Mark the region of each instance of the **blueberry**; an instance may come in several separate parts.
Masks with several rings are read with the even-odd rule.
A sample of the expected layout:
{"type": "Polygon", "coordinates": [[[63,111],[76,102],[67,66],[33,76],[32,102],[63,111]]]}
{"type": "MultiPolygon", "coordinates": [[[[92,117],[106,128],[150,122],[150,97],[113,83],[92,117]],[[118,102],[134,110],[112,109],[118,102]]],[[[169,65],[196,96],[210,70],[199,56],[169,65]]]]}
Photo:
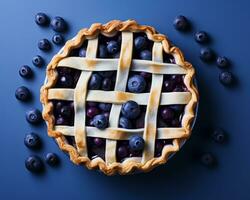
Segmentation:
{"type": "Polygon", "coordinates": [[[34,57],[33,56],[32,62],[35,66],[40,67],[44,64],[44,61],[42,57],[38,55],[34,57]]]}
{"type": "Polygon", "coordinates": [[[138,75],[133,75],[133,76],[129,78],[128,83],[128,91],[130,92],[137,93],[141,93],[145,91],[146,87],[146,82],[144,78],[142,76],[138,75]]]}
{"type": "Polygon", "coordinates": [[[220,57],[218,57],[216,61],[218,67],[223,68],[225,68],[229,66],[229,60],[224,56],[220,57]]]}
{"type": "Polygon", "coordinates": [[[112,104],[108,103],[99,103],[98,107],[103,111],[107,112],[111,110],[111,108],[112,104]]]}
{"type": "Polygon", "coordinates": [[[121,146],[117,148],[117,156],[121,159],[126,158],[124,157],[128,157],[129,153],[128,148],[125,146],[121,146]]]}
{"type": "Polygon", "coordinates": [[[152,52],[148,50],[145,50],[141,51],[139,55],[140,59],[145,60],[152,60],[152,52]]]}
{"type": "Polygon", "coordinates": [[[135,135],[135,136],[130,137],[129,142],[129,146],[132,151],[139,151],[143,150],[145,143],[143,138],[139,136],[135,135]]]}
{"type": "Polygon", "coordinates": [[[29,156],[25,161],[25,165],[28,170],[35,173],[41,172],[44,168],[43,162],[42,161],[40,157],[36,156],[29,156]]]}
{"type": "Polygon", "coordinates": [[[105,91],[110,91],[112,89],[113,83],[111,79],[109,78],[104,78],[102,82],[102,84],[101,89],[105,91]]]}
{"type": "Polygon", "coordinates": [[[60,77],[59,76],[58,82],[59,86],[65,88],[69,88],[73,87],[73,79],[71,75],[66,74],[64,75],[60,77]]]}
{"type": "Polygon", "coordinates": [[[37,124],[42,121],[42,116],[41,112],[37,109],[32,109],[26,112],[26,119],[29,123],[33,124],[37,124]]]}
{"type": "Polygon", "coordinates": [[[59,159],[57,155],[58,154],[52,153],[47,153],[45,157],[45,160],[48,165],[53,166],[57,165],[59,163],[59,159]]]}
{"type": "Polygon", "coordinates": [[[49,41],[50,40],[45,39],[41,39],[38,43],[38,48],[43,51],[49,51],[51,49],[51,45],[49,41]]]}
{"type": "Polygon", "coordinates": [[[128,101],[122,105],[122,110],[121,108],[122,115],[129,119],[133,119],[137,118],[140,114],[140,106],[134,101],[128,101]]]}
{"type": "Polygon", "coordinates": [[[28,101],[30,99],[31,95],[30,91],[27,87],[23,86],[22,86],[18,88],[17,88],[15,92],[15,95],[16,99],[20,100],[21,101],[28,101]]]}
{"type": "Polygon", "coordinates": [[[24,143],[27,147],[32,149],[36,149],[40,147],[41,143],[40,137],[36,134],[34,133],[29,133],[31,134],[27,134],[24,139],[24,143]]]}
{"type": "Polygon", "coordinates": [[[98,72],[99,75],[105,78],[110,78],[113,74],[114,76],[114,71],[102,71],[98,72]]]}
{"type": "Polygon", "coordinates": [[[70,118],[72,115],[73,114],[72,111],[71,107],[69,105],[65,105],[64,107],[63,105],[60,111],[61,116],[64,118],[70,118]]]}
{"type": "Polygon", "coordinates": [[[33,73],[31,68],[29,66],[25,65],[24,65],[20,67],[19,71],[19,75],[24,78],[31,78],[33,73]]]}
{"type": "Polygon", "coordinates": [[[181,31],[187,31],[190,27],[190,26],[189,22],[185,16],[180,15],[176,17],[173,23],[174,26],[176,30],[181,31]]]}
{"type": "Polygon", "coordinates": [[[174,92],[183,92],[184,91],[184,87],[181,85],[176,85],[176,86],[173,91],[174,92]]]}
{"type": "Polygon", "coordinates": [[[206,32],[204,31],[198,31],[200,32],[196,32],[195,35],[195,40],[199,43],[207,43],[209,39],[209,38],[206,32]]]}
{"type": "Polygon", "coordinates": [[[57,16],[53,18],[51,22],[52,29],[57,32],[65,32],[67,28],[67,25],[65,21],[62,17],[57,16]]]}
{"type": "Polygon", "coordinates": [[[161,109],[160,114],[162,118],[163,119],[167,121],[172,120],[173,119],[175,115],[174,111],[170,108],[168,107],[163,107],[165,108],[161,109]]]}
{"type": "Polygon", "coordinates": [[[96,90],[100,89],[102,83],[102,79],[101,76],[100,76],[97,74],[92,74],[91,78],[90,76],[89,85],[89,89],[96,90]]]}
{"type": "Polygon", "coordinates": [[[81,49],[80,47],[79,53],[79,57],[86,57],[86,49],[87,48],[83,47],[81,49]]]}
{"type": "Polygon", "coordinates": [[[100,46],[99,44],[98,53],[98,57],[101,58],[107,58],[108,54],[107,47],[106,46],[101,44],[100,46]]]}
{"type": "Polygon", "coordinates": [[[233,82],[233,76],[231,72],[227,71],[224,71],[220,73],[219,78],[220,82],[224,85],[231,85],[233,82]]]}
{"type": "Polygon", "coordinates": [[[182,76],[180,75],[171,75],[170,77],[170,81],[171,79],[174,83],[175,84],[181,83],[183,80],[182,76]]]}
{"type": "Polygon", "coordinates": [[[141,36],[139,36],[135,38],[134,41],[134,45],[135,49],[140,50],[145,49],[147,45],[147,41],[145,37],[141,36]]]}
{"type": "Polygon", "coordinates": [[[95,107],[89,107],[87,110],[86,115],[90,118],[92,118],[98,114],[99,114],[99,110],[95,107]]]}
{"type": "Polygon", "coordinates": [[[213,60],[214,58],[214,53],[210,48],[204,47],[205,48],[201,48],[200,53],[200,59],[204,61],[205,62],[209,62],[213,60]]]}
{"type": "Polygon", "coordinates": [[[96,128],[101,129],[105,129],[108,125],[108,119],[102,114],[98,114],[100,115],[96,115],[93,119],[93,124],[96,128]]]}
{"type": "Polygon", "coordinates": [[[120,48],[117,42],[112,40],[110,41],[109,41],[107,45],[107,49],[108,53],[112,55],[116,54],[119,50],[120,48]]]}
{"type": "Polygon", "coordinates": [[[223,143],[224,142],[226,138],[226,134],[225,133],[222,129],[218,128],[215,130],[214,131],[212,135],[212,139],[216,142],[219,143],[223,143]]]}
{"type": "Polygon", "coordinates": [[[174,89],[174,82],[171,80],[165,80],[163,83],[163,90],[166,92],[172,92],[174,89]]]}
{"type": "Polygon", "coordinates": [[[203,165],[210,167],[214,165],[215,164],[215,160],[214,156],[210,153],[203,153],[201,156],[200,160],[203,165]]]}
{"type": "Polygon", "coordinates": [[[37,13],[35,16],[35,21],[37,25],[44,26],[48,25],[49,21],[49,17],[44,13],[37,13]]]}
{"type": "Polygon", "coordinates": [[[98,147],[100,147],[104,145],[105,141],[105,140],[101,138],[97,138],[97,137],[93,139],[93,143],[98,147]]]}
{"type": "Polygon", "coordinates": [[[120,117],[119,122],[119,127],[127,129],[131,129],[132,127],[132,123],[128,118],[124,117],[120,117]]]}
{"type": "Polygon", "coordinates": [[[52,42],[55,44],[59,45],[64,43],[64,37],[60,34],[55,34],[52,38],[52,42]]]}

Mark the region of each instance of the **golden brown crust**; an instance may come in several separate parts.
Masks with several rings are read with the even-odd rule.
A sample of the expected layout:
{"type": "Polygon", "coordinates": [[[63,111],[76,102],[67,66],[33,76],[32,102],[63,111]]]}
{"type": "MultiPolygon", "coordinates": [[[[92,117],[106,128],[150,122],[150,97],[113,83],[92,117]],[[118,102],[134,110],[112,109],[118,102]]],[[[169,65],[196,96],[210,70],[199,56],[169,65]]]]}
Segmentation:
{"type": "Polygon", "coordinates": [[[127,174],[135,170],[140,170],[146,172],[151,170],[155,167],[166,162],[170,154],[178,151],[182,142],[185,138],[173,139],[173,145],[166,146],[163,151],[161,157],[154,158],[144,163],[128,162],[120,163],[116,162],[108,165],[101,159],[97,159],[91,160],[87,157],[81,157],[77,151],[76,148],[68,144],[64,136],[59,132],[54,130],[54,120],[52,104],[48,99],[48,90],[54,86],[57,78],[57,73],[55,69],[57,65],[63,58],[67,57],[72,49],[80,47],[84,40],[94,38],[100,32],[105,35],[110,36],[114,35],[118,31],[145,32],[150,40],[162,42],[164,51],[174,56],[176,63],[186,69],[187,73],[184,79],[184,82],[191,94],[191,99],[185,107],[185,114],[182,121],[182,125],[186,132],[186,135],[189,136],[191,132],[191,126],[195,113],[195,109],[198,99],[198,92],[193,82],[195,71],[191,64],[185,61],[182,53],[179,48],[171,46],[169,41],[164,35],[156,33],[155,29],[153,27],[137,24],[137,22],[133,20],[122,21],[114,20],[103,25],[99,23],[95,23],[88,29],[84,29],[80,30],[75,38],[66,43],[62,52],[54,56],[47,68],[47,82],[42,86],[40,100],[44,106],[43,113],[43,119],[47,122],[48,130],[48,135],[55,138],[60,148],[61,149],[69,154],[72,161],[76,164],[82,164],[91,169],[99,169],[107,175],[111,175],[116,173],[123,174],[127,174]]]}

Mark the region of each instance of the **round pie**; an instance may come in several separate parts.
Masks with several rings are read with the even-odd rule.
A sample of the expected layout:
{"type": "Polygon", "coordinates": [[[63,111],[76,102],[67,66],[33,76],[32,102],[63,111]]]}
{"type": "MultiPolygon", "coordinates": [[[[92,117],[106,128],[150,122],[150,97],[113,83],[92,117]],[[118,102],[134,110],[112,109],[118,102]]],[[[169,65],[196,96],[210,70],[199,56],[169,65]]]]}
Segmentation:
{"type": "Polygon", "coordinates": [[[68,41],[59,53],[53,57],[47,68],[46,79],[41,89],[41,101],[43,105],[43,117],[47,124],[48,130],[48,135],[54,138],[61,149],[69,154],[71,160],[76,164],[82,164],[91,169],[98,169],[108,175],[117,174],[128,174],[137,171],[147,172],[159,165],[166,163],[170,156],[179,150],[183,142],[190,136],[198,98],[198,93],[194,81],[195,71],[191,64],[185,61],[182,53],[177,47],[173,46],[165,36],[156,32],[153,27],[138,24],[133,20],[123,21],[113,20],[106,24],[94,23],[89,29],[83,28],[73,39],[68,41]]]}

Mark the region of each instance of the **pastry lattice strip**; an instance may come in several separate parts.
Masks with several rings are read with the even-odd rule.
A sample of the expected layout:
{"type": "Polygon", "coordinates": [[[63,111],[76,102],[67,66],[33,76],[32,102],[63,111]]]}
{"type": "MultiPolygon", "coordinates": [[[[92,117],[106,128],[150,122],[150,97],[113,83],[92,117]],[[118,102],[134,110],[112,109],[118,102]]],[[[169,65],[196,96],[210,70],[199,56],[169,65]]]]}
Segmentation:
{"type": "Polygon", "coordinates": [[[171,139],[182,138],[187,136],[184,128],[157,128],[157,112],[159,105],[183,104],[187,104],[191,97],[191,92],[180,92],[162,93],[158,86],[162,86],[163,74],[186,74],[186,70],[177,64],[162,63],[163,51],[161,42],[155,42],[153,48],[153,61],[141,60],[132,60],[133,37],[133,33],[129,32],[122,32],[122,43],[120,59],[97,59],[96,54],[98,46],[98,38],[94,39],[88,41],[87,53],[85,58],[77,57],[67,57],[59,62],[58,67],[68,67],[81,70],[81,74],[75,89],[67,89],[53,88],[49,89],[48,98],[62,100],[73,100],[75,108],[75,122],[74,127],[66,126],[55,126],[55,130],[59,131],[65,135],[74,136],[79,154],[83,156],[87,156],[87,151],[86,136],[106,138],[106,142],[105,159],[106,163],[112,163],[116,161],[116,146],[117,140],[124,140],[135,134],[141,135],[145,139],[146,143],[142,158],[129,158],[126,160],[135,160],[143,163],[150,159],[154,156],[154,151],[155,139],[171,139]],[[121,104],[129,100],[133,100],[142,105],[148,105],[145,117],[145,127],[142,129],[126,129],[118,128],[118,124],[121,106],[121,104]],[[110,114],[110,127],[104,130],[100,130],[94,127],[85,127],[86,112],[85,107],[86,101],[113,103],[110,114]],[[87,90],[88,81],[93,71],[109,71],[117,70],[117,76],[116,85],[114,91],[109,91],[87,90]],[[129,71],[143,71],[152,73],[152,84],[150,93],[144,93],[138,94],[125,92],[129,71]]]}

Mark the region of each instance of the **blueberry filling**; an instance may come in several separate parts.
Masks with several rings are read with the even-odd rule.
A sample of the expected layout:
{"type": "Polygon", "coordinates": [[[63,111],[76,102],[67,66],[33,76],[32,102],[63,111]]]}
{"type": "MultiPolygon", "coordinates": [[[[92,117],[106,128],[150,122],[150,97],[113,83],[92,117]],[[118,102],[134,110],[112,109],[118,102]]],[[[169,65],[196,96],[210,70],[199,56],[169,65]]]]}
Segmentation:
{"type": "Polygon", "coordinates": [[[151,60],[152,60],[152,53],[153,41],[152,41],[148,39],[146,34],[144,33],[134,33],[134,42],[133,55],[133,59],[151,60]]]}
{"type": "Polygon", "coordinates": [[[65,67],[59,67],[57,68],[58,76],[57,81],[55,87],[56,88],[75,88],[78,80],[80,76],[80,70],[73,69],[65,67]]]}
{"type": "Polygon", "coordinates": [[[159,106],[158,112],[157,127],[161,128],[168,127],[181,127],[181,123],[184,111],[184,105],[168,105],[164,106],[163,105],[159,106]]]}
{"type": "Polygon", "coordinates": [[[121,141],[117,141],[116,155],[117,161],[118,162],[123,162],[125,158],[132,157],[142,157],[142,150],[138,151],[134,151],[130,148],[129,141],[130,140],[119,140],[121,141]]]}
{"type": "Polygon", "coordinates": [[[174,75],[164,75],[162,91],[165,92],[183,92],[187,91],[187,89],[184,83],[184,75],[178,75],[172,74],[174,75]]]}
{"type": "Polygon", "coordinates": [[[67,101],[59,100],[61,101],[55,100],[51,103],[53,103],[53,113],[55,117],[55,125],[64,125],[73,126],[74,124],[74,105],[73,101],[67,101]]]}
{"type": "Polygon", "coordinates": [[[173,140],[171,139],[156,139],[155,146],[155,155],[153,156],[158,157],[160,157],[162,155],[162,151],[165,145],[172,145],[173,140]]]}
{"type": "Polygon", "coordinates": [[[103,158],[101,159],[105,160],[105,152],[106,140],[101,138],[99,138],[87,137],[88,154],[88,156],[90,159],[94,159],[98,157],[103,158]]]}
{"type": "Polygon", "coordinates": [[[136,93],[146,93],[150,92],[151,85],[152,79],[152,74],[147,72],[134,72],[130,71],[129,74],[126,89],[127,92],[136,93]]]}

